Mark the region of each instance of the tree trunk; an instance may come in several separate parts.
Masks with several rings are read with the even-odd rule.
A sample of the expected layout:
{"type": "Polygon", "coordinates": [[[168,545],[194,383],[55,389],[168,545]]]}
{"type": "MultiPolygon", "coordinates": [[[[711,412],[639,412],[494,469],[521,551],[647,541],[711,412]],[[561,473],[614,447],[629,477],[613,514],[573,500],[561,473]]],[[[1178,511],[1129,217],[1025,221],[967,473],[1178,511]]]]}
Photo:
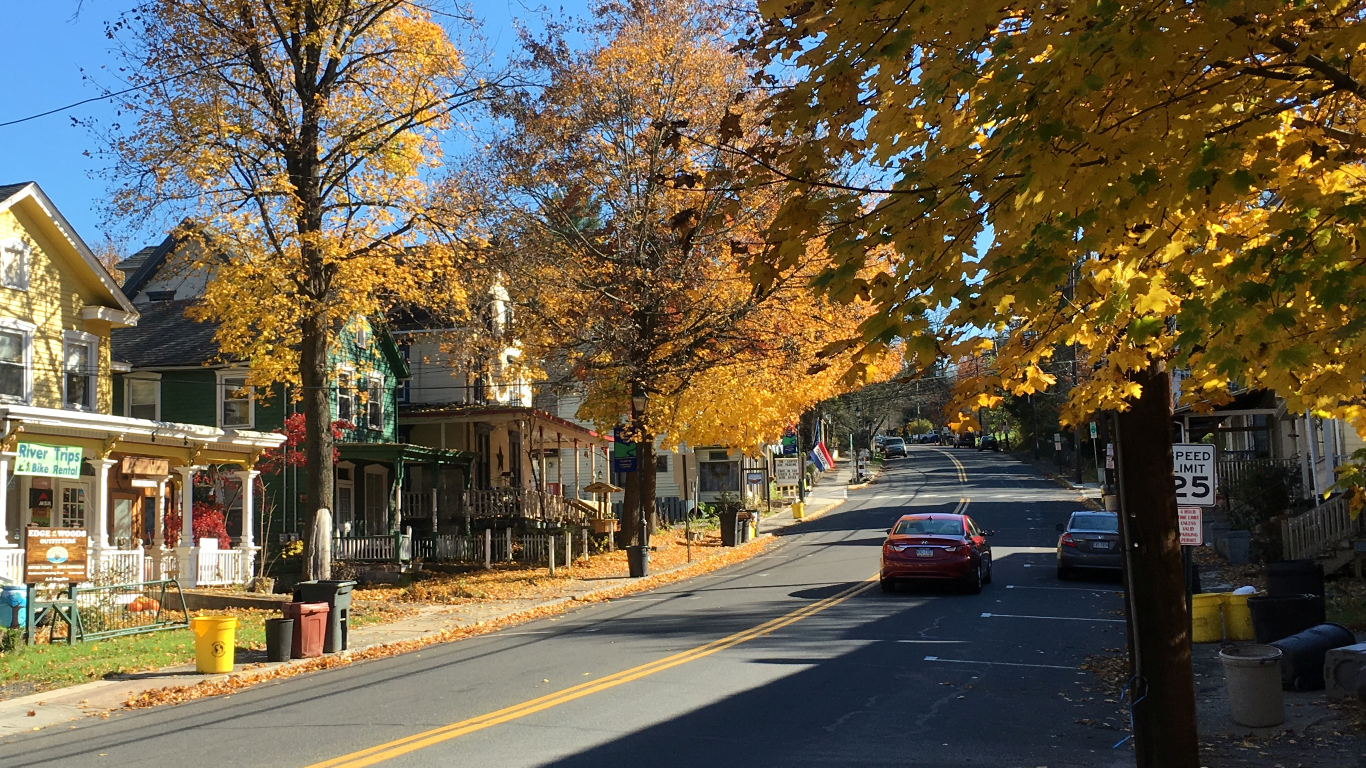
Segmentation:
{"type": "MultiPolygon", "coordinates": [[[[326,510],[330,521],[334,484],[333,465],[334,443],[331,427],[332,415],[327,360],[330,322],[325,313],[315,313],[304,318],[302,325],[302,342],[300,365],[305,433],[306,509],[326,510]]],[[[330,579],[330,559],[316,557],[313,547],[317,546],[310,521],[310,529],[304,538],[308,551],[304,551],[305,579],[330,579]],[[322,564],[323,572],[315,572],[314,562],[322,564]]]]}
{"type": "Polygon", "coordinates": [[[655,509],[656,474],[655,444],[652,436],[641,441],[638,449],[640,474],[639,479],[642,505],[639,509],[644,511],[637,513],[638,524],[642,516],[646,522],[646,527],[639,532],[639,544],[648,545],[651,532],[648,523],[653,517],[655,509]]]}
{"type": "Polygon", "coordinates": [[[1190,637],[1175,491],[1171,431],[1172,403],[1169,377],[1164,364],[1157,362],[1133,378],[1142,388],[1141,397],[1116,419],[1122,537],[1125,548],[1125,578],[1131,658],[1135,676],[1128,692],[1132,703],[1137,764],[1141,768],[1195,768],[1199,767],[1190,637]]]}

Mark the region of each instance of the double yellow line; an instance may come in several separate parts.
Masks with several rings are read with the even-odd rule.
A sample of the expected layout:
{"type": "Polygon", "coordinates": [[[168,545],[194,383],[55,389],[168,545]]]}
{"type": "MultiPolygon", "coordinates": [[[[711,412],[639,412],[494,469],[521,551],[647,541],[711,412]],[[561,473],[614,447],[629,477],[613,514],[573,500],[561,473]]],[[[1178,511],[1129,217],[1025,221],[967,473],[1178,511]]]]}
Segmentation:
{"type": "Polygon", "coordinates": [[[307,768],[359,768],[372,765],[487,728],[514,720],[696,660],[775,631],[841,603],[872,587],[875,576],[839,593],[754,627],[677,654],[499,710],[314,764],[307,768]]]}
{"type": "Polygon", "coordinates": [[[959,498],[959,501],[952,514],[965,514],[968,506],[970,502],[970,498],[959,498]]]}
{"type": "Polygon", "coordinates": [[[964,483],[968,482],[967,472],[963,464],[953,455],[940,449],[935,448],[935,452],[939,453],[949,459],[953,464],[956,469],[959,482],[964,483]]]}

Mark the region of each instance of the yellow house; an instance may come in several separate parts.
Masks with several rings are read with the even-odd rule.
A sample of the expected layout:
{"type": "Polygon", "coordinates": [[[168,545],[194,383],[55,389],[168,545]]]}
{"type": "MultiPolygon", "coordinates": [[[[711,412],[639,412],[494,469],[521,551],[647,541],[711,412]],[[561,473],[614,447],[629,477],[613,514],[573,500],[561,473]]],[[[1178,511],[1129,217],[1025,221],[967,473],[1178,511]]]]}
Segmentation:
{"type": "Polygon", "coordinates": [[[245,518],[239,550],[200,552],[191,539],[191,515],[184,515],[178,550],[165,549],[163,518],[168,511],[192,508],[193,473],[210,465],[239,465],[247,515],[255,462],[263,450],[281,444],[283,435],[112,416],[110,331],[137,325],[138,313],[103,266],[35,182],[0,186],[0,490],[0,579],[17,582],[21,579],[24,532],[31,525],[88,529],[92,577],[117,574],[129,582],[176,571],[183,583],[241,581],[249,574],[255,550],[252,524],[245,518]],[[68,460],[65,467],[30,460],[38,452],[54,448],[68,460]]]}

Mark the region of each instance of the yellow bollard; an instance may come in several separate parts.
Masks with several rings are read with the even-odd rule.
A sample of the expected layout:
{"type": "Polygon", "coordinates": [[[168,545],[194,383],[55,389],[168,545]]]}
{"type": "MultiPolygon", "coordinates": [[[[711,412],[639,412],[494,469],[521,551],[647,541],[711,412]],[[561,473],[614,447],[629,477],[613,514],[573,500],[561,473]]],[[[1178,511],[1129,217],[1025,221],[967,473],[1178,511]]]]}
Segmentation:
{"type": "Polygon", "coordinates": [[[227,673],[233,670],[235,658],[235,632],[237,621],[235,617],[219,616],[204,616],[190,618],[190,627],[194,635],[196,663],[197,672],[205,674],[227,673]]]}
{"type": "Polygon", "coordinates": [[[1236,595],[1229,593],[1221,593],[1225,641],[1251,641],[1255,638],[1248,601],[1249,595],[1236,595]]]}
{"type": "Polygon", "coordinates": [[[1192,642],[1199,643],[1220,642],[1223,638],[1223,629],[1221,615],[1222,596],[1217,593],[1205,593],[1192,596],[1192,642]]]}
{"type": "Polygon", "coordinates": [[[793,519],[800,520],[804,517],[805,506],[804,502],[794,502],[792,505],[792,509],[793,519]]]}

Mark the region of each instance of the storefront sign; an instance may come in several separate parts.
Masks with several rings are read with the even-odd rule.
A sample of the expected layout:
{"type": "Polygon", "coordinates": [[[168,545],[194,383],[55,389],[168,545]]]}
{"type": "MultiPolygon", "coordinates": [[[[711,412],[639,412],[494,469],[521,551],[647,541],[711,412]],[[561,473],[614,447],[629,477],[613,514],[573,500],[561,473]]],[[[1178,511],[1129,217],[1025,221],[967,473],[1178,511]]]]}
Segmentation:
{"type": "Polygon", "coordinates": [[[752,485],[764,483],[764,472],[761,470],[748,470],[746,474],[747,483],[752,485]]]}
{"type": "Polygon", "coordinates": [[[156,480],[143,478],[134,478],[129,481],[130,486],[134,488],[149,489],[154,489],[158,488],[158,481],[156,480]]]}
{"type": "Polygon", "coordinates": [[[80,477],[80,472],[83,453],[81,447],[63,446],[53,446],[20,442],[17,447],[14,475],[35,475],[76,479],[80,477]]]}
{"type": "Polygon", "coordinates": [[[774,463],[774,482],[780,486],[798,486],[801,474],[801,460],[797,458],[775,458],[774,463]]]}
{"type": "Polygon", "coordinates": [[[29,527],[27,531],[24,582],[29,584],[50,583],[79,583],[88,580],[87,558],[88,534],[85,529],[47,528],[29,527]]]}
{"type": "Polygon", "coordinates": [[[121,463],[121,473],[129,475],[156,476],[165,476],[170,474],[169,459],[135,456],[124,456],[121,463]]]}

